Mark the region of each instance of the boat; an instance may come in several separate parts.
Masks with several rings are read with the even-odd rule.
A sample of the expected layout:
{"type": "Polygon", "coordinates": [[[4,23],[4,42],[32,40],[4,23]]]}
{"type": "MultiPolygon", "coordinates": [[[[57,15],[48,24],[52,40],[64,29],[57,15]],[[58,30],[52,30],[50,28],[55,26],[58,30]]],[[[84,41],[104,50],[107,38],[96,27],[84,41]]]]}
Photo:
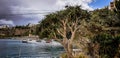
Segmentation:
{"type": "Polygon", "coordinates": [[[53,41],[49,40],[46,40],[46,43],[51,43],[53,41]]]}
{"type": "Polygon", "coordinates": [[[26,42],[31,43],[37,43],[37,41],[35,40],[29,40],[26,42]]]}
{"type": "Polygon", "coordinates": [[[22,40],[22,43],[29,43],[25,40],[22,40]]]}
{"type": "Polygon", "coordinates": [[[23,40],[22,43],[26,43],[35,44],[39,44],[43,46],[48,46],[57,47],[61,47],[62,45],[58,42],[52,39],[50,40],[38,40],[40,41],[36,40],[32,40],[28,39],[27,40],[23,40]]]}
{"type": "Polygon", "coordinates": [[[26,40],[22,40],[22,43],[37,43],[37,41],[36,40],[32,40],[28,39],[26,40]]]}

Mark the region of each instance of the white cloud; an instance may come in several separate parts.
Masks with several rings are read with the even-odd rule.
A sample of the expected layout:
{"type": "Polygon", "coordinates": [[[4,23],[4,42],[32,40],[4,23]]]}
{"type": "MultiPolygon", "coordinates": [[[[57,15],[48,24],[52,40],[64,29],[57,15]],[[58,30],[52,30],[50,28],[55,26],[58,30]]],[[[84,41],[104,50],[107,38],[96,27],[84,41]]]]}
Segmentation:
{"type": "Polygon", "coordinates": [[[21,15],[24,17],[34,17],[34,19],[29,21],[32,22],[33,20],[33,23],[39,20],[42,18],[44,18],[42,17],[50,12],[53,12],[64,9],[65,6],[68,5],[73,5],[73,6],[77,5],[81,5],[81,8],[87,10],[93,10],[93,8],[89,6],[89,2],[90,3],[94,0],[20,0],[19,3],[20,1],[21,5],[13,6],[12,7],[13,10],[17,10],[18,11],[13,11],[14,14],[23,13],[21,14],[28,13],[43,13],[41,14],[26,15],[21,15]],[[37,20],[36,19],[37,17],[37,20]]]}
{"type": "Polygon", "coordinates": [[[66,5],[70,5],[74,6],[77,5],[81,5],[81,8],[87,10],[93,10],[93,8],[89,6],[89,3],[93,2],[95,0],[57,0],[57,1],[56,5],[65,6],[66,5]]]}
{"type": "Polygon", "coordinates": [[[67,5],[73,5],[73,6],[77,5],[81,5],[82,10],[83,9],[92,10],[94,9],[88,5],[90,3],[94,1],[95,0],[20,0],[22,5],[18,6],[20,5],[16,6],[11,7],[15,10],[19,10],[17,11],[13,11],[13,13],[45,13],[41,15],[40,14],[37,16],[42,16],[46,14],[49,14],[45,12],[53,12],[59,10],[64,9],[64,6],[67,5]],[[30,10],[35,10],[33,11],[29,11],[30,10]],[[24,10],[28,10],[28,11],[24,11],[24,10]],[[38,10],[40,11],[35,11],[38,10]]]}
{"type": "Polygon", "coordinates": [[[1,19],[0,22],[0,24],[9,24],[14,26],[14,25],[13,21],[9,20],[1,19]]]}
{"type": "Polygon", "coordinates": [[[22,5],[15,6],[11,7],[15,10],[19,10],[16,12],[17,11],[13,11],[13,13],[24,13],[29,12],[27,13],[32,12],[46,12],[46,11],[50,12],[51,12],[63,9],[65,5],[73,5],[73,6],[77,5],[81,5],[82,9],[93,10],[93,8],[89,6],[89,3],[93,2],[95,0],[20,0],[20,1],[22,5]],[[38,11],[23,11],[25,10],[40,10],[38,11]],[[43,10],[47,10],[45,11],[43,10]]]}

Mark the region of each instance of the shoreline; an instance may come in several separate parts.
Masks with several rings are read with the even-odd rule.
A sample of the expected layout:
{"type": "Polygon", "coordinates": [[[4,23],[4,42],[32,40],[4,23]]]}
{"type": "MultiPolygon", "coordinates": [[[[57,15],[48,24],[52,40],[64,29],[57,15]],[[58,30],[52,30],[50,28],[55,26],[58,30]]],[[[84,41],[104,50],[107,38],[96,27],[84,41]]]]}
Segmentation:
{"type": "Polygon", "coordinates": [[[24,40],[28,40],[26,39],[35,40],[39,40],[39,37],[35,36],[24,36],[20,37],[6,37],[0,38],[1,39],[11,39],[24,40]]]}

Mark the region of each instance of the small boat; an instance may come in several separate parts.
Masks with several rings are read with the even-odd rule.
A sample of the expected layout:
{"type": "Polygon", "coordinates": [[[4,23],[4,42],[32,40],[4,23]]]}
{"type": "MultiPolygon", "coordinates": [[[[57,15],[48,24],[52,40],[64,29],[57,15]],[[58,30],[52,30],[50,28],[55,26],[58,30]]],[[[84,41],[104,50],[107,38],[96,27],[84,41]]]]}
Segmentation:
{"type": "Polygon", "coordinates": [[[26,40],[22,40],[22,43],[38,43],[37,40],[32,40],[28,39],[26,40]]]}
{"type": "Polygon", "coordinates": [[[36,42],[41,42],[41,40],[37,40],[36,42]]]}
{"type": "Polygon", "coordinates": [[[47,40],[46,43],[50,43],[51,41],[52,40],[47,40]]]}
{"type": "Polygon", "coordinates": [[[22,40],[22,43],[29,43],[25,40],[22,40]]]}
{"type": "Polygon", "coordinates": [[[37,43],[37,41],[35,40],[29,40],[26,42],[31,43],[37,43]]]}

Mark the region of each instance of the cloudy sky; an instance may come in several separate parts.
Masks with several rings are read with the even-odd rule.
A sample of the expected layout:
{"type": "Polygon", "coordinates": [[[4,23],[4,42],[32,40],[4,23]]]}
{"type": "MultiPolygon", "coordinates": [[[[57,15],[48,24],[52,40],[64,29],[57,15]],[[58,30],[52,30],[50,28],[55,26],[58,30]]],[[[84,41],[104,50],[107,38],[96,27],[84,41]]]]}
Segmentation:
{"type": "Polygon", "coordinates": [[[49,14],[49,13],[64,9],[64,6],[67,5],[81,5],[82,7],[82,9],[91,10],[93,10],[97,8],[101,8],[110,4],[108,3],[112,0],[0,0],[0,24],[9,24],[14,26],[17,25],[25,25],[29,23],[36,24],[42,19],[44,18],[44,15],[49,14]]]}

